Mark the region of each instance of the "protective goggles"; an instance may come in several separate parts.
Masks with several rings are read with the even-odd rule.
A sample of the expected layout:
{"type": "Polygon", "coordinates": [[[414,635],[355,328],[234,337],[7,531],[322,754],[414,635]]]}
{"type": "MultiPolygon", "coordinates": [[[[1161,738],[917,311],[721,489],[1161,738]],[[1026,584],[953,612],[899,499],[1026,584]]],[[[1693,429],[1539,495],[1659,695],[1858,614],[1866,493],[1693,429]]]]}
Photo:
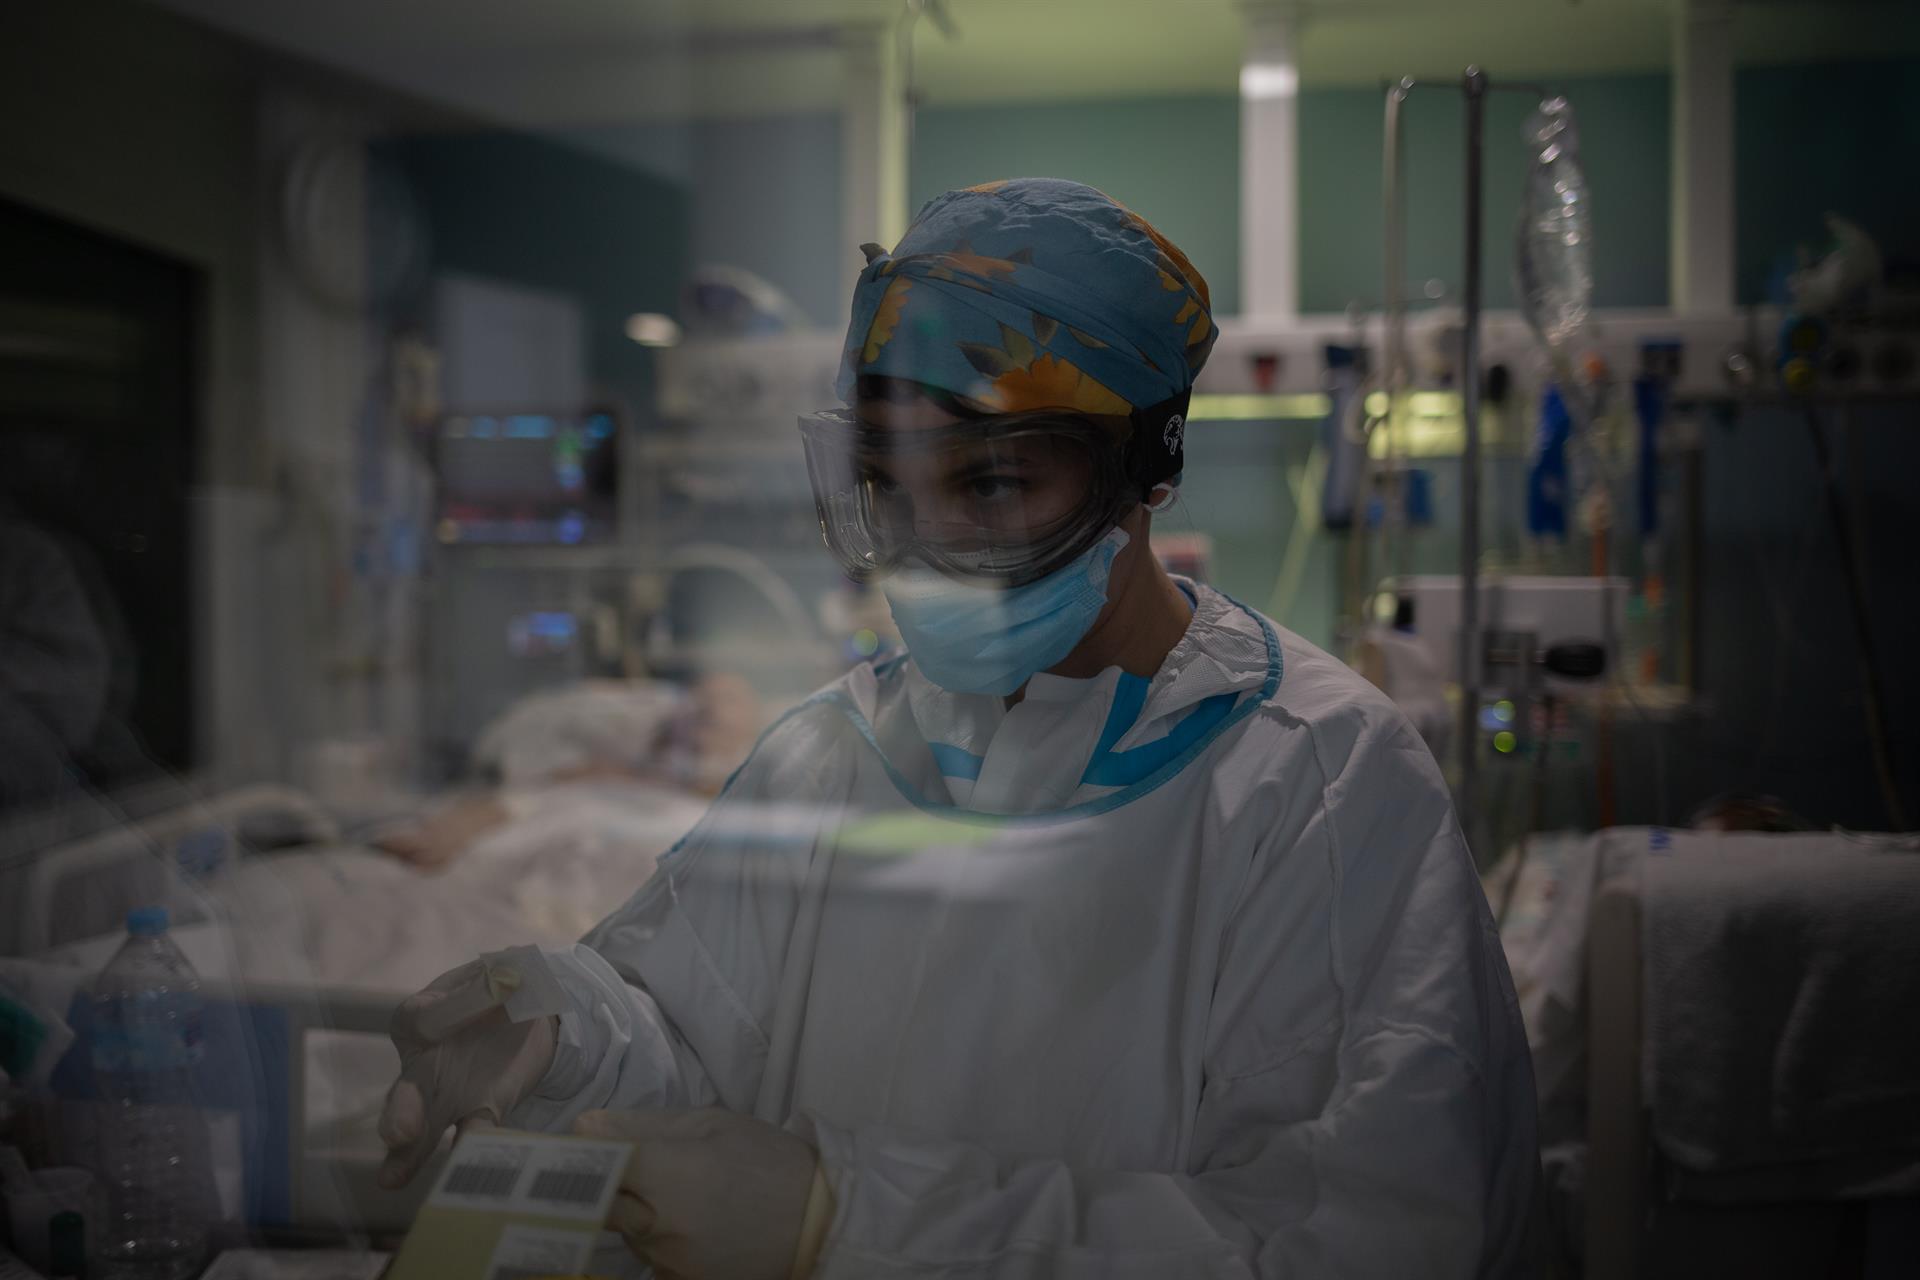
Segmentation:
{"type": "Polygon", "coordinates": [[[972,419],[931,429],[884,428],[861,422],[851,410],[838,409],[803,416],[799,422],[824,540],[849,578],[866,583],[918,562],[953,577],[1012,588],[1047,576],[1082,554],[1118,523],[1145,492],[1127,443],[1133,432],[1132,420],[1044,411],[972,419]]]}

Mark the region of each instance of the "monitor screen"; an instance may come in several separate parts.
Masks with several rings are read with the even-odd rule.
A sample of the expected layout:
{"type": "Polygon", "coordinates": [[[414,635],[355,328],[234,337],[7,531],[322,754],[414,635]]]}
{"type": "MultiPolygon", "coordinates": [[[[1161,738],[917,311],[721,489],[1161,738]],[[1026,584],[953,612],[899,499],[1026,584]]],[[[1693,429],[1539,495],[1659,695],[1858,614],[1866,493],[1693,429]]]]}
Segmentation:
{"type": "Polygon", "coordinates": [[[491,544],[565,545],[606,541],[614,534],[618,429],[611,412],[562,413],[455,414],[442,420],[435,445],[439,488],[437,536],[442,544],[491,544]]]}

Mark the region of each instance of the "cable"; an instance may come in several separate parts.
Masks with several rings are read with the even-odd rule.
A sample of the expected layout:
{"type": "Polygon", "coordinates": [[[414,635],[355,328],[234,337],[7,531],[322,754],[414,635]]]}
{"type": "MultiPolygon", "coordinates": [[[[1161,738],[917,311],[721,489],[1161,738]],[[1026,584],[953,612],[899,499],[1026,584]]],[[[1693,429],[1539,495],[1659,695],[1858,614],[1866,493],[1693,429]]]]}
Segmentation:
{"type": "Polygon", "coordinates": [[[668,551],[654,567],[656,572],[677,573],[693,569],[707,569],[730,573],[754,587],[790,629],[789,640],[800,641],[820,636],[819,626],[794,588],[762,559],[744,548],[718,543],[687,543],[668,551]]]}
{"type": "Polygon", "coordinates": [[[1856,640],[1858,661],[1865,690],[1865,717],[1877,776],[1887,814],[1897,832],[1909,830],[1897,784],[1883,701],[1882,682],[1874,650],[1865,590],[1864,571],[1847,514],[1845,501],[1833,472],[1825,430],[1815,406],[1807,404],[1805,418],[1814,448],[1828,511],[1845,569],[1845,579],[1856,640]]]}
{"type": "MultiPolygon", "coordinates": [[[[1325,449],[1316,440],[1301,467],[1295,487],[1293,527],[1286,540],[1286,551],[1267,602],[1266,615],[1287,625],[1307,567],[1307,557],[1320,521],[1319,495],[1328,463],[1325,449]]],[[[1367,614],[1363,609],[1353,632],[1356,643],[1364,629],[1367,614]]],[[[1359,528],[1349,532],[1350,537],[1362,536],[1359,528]]]]}
{"type": "Polygon", "coordinates": [[[1753,575],[1772,615],[1772,671],[1766,712],[1759,731],[1753,738],[1752,768],[1756,770],[1771,756],[1777,735],[1791,658],[1799,651],[1817,652],[1817,645],[1809,641],[1796,624],[1789,601],[1803,593],[1820,529],[1820,503],[1817,499],[1800,533],[1786,587],[1782,589],[1763,552],[1751,544],[1747,548],[1755,570],[1753,575]]]}

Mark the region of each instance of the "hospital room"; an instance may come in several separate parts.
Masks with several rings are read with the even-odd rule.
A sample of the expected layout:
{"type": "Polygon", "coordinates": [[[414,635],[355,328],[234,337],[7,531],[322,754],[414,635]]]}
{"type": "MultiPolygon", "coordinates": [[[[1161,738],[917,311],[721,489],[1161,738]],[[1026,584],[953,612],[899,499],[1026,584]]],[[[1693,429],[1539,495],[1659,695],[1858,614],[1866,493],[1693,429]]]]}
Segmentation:
{"type": "Polygon", "coordinates": [[[1901,0],[16,0],[0,28],[0,849],[0,1280],[837,1280],[842,1277],[1476,1277],[1879,1280],[1920,1275],[1920,663],[1920,8],[1901,0]]]}

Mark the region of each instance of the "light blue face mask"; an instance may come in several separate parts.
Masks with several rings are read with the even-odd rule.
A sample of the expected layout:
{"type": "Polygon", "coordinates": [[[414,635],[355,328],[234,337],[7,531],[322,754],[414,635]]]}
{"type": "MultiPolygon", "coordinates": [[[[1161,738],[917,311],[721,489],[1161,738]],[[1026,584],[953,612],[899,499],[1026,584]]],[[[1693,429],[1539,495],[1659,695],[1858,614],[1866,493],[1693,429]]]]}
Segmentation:
{"type": "Polygon", "coordinates": [[[961,583],[929,570],[902,573],[886,580],[882,587],[909,654],[929,681],[951,692],[1008,695],[1019,689],[1035,674],[1063,660],[1085,636],[1106,604],[1108,583],[1114,559],[1130,539],[1118,527],[1083,554],[1049,576],[1013,589],[999,590],[961,583]]]}

